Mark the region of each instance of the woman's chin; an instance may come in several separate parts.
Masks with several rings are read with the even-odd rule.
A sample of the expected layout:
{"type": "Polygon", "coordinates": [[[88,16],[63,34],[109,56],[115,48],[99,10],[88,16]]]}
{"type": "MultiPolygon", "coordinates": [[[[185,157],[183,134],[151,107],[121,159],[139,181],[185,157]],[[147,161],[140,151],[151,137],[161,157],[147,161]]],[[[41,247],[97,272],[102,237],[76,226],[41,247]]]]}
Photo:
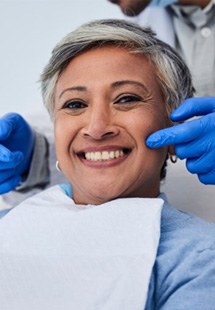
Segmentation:
{"type": "Polygon", "coordinates": [[[74,199],[77,204],[86,204],[99,205],[118,198],[122,198],[122,192],[120,191],[109,189],[106,187],[102,187],[101,189],[98,185],[98,187],[94,186],[96,187],[94,190],[90,191],[88,189],[88,195],[80,194],[79,196],[74,190],[74,199]]]}

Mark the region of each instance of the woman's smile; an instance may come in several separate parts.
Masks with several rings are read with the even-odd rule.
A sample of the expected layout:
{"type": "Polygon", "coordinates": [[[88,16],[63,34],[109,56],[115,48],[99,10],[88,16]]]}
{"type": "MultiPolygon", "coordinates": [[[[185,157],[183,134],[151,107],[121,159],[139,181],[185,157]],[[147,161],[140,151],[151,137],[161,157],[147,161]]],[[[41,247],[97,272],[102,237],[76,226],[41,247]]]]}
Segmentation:
{"type": "Polygon", "coordinates": [[[115,146],[105,146],[103,147],[90,147],[84,150],[82,150],[76,153],[79,158],[84,165],[95,168],[103,168],[112,166],[120,164],[128,157],[132,150],[131,148],[115,146]]]}

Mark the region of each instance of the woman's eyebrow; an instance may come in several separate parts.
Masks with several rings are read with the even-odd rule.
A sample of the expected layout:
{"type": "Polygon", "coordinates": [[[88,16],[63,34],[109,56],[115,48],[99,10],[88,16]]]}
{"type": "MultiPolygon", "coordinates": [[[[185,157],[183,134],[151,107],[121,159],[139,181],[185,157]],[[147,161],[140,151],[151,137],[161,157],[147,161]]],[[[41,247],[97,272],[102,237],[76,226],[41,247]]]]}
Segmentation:
{"type": "Polygon", "coordinates": [[[87,89],[85,86],[73,86],[75,87],[70,87],[65,89],[60,93],[59,98],[60,99],[63,95],[64,93],[68,91],[71,92],[75,91],[79,91],[83,92],[88,90],[87,89]]]}
{"type": "Polygon", "coordinates": [[[142,88],[146,91],[147,91],[147,87],[143,84],[141,82],[130,80],[120,80],[122,81],[117,81],[111,84],[111,85],[113,88],[117,88],[125,85],[132,85],[137,86],[142,88]]]}
{"type": "MultiPolygon", "coordinates": [[[[134,85],[143,88],[146,92],[147,90],[147,89],[145,85],[140,82],[131,80],[120,80],[122,81],[117,81],[111,84],[112,89],[113,88],[117,88],[126,85],[134,85]]],[[[75,87],[70,87],[65,89],[60,93],[59,98],[60,99],[66,91],[67,92],[80,91],[82,92],[87,91],[87,87],[83,86],[73,86],[75,87]]]]}

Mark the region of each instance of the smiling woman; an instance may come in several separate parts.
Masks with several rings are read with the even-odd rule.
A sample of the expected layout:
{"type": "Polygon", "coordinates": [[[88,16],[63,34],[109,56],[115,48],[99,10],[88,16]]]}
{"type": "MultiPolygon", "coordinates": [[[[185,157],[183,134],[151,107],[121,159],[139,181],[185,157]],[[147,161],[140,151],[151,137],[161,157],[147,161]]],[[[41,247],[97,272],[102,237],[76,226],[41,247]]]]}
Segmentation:
{"type": "Polygon", "coordinates": [[[74,59],[70,63],[60,76],[56,85],[54,111],[55,136],[57,155],[61,169],[73,186],[74,198],[76,202],[84,204],[97,204],[121,197],[155,197],[159,195],[160,172],[166,157],[166,148],[154,151],[147,148],[144,141],[149,134],[168,125],[168,117],[165,104],[159,84],[156,79],[154,67],[143,54],[131,54],[126,49],[109,46],[94,48],[79,55],[74,59]]]}
{"type": "Polygon", "coordinates": [[[26,300],[29,284],[34,293],[27,301],[27,309],[32,309],[35,302],[39,305],[36,309],[43,309],[44,305],[55,306],[61,309],[179,309],[203,309],[213,309],[215,276],[214,271],[215,254],[214,243],[215,227],[187,214],[177,211],[169,205],[164,194],[160,194],[160,180],[165,177],[166,160],[173,152],[171,147],[152,150],[146,146],[145,140],[152,132],[172,125],[169,120],[169,113],[185,99],[193,95],[193,89],[189,71],[183,61],[172,48],[155,38],[150,29],[143,29],[131,23],[120,20],[101,20],[84,25],[66,36],[54,49],[50,60],[41,76],[42,91],[44,103],[53,119],[58,165],[69,183],[51,188],[25,201],[18,207],[11,211],[1,220],[0,231],[0,245],[4,249],[2,258],[4,269],[0,267],[0,283],[0,300],[7,303],[7,296],[14,294],[16,303],[23,307],[22,300],[26,300]],[[11,253],[15,253],[24,267],[21,274],[11,253]],[[56,298],[56,290],[62,293],[56,298]]]}
{"type": "Polygon", "coordinates": [[[192,96],[193,90],[188,69],[174,51],[166,44],[156,39],[149,29],[144,30],[132,24],[109,20],[88,24],[69,34],[57,45],[49,62],[42,75],[42,87],[44,102],[54,120],[56,148],[59,164],[63,172],[73,186],[73,196],[76,202],[84,204],[90,203],[95,204],[103,203],[112,199],[123,197],[155,197],[159,195],[160,181],[165,175],[165,160],[167,156],[167,148],[151,151],[145,144],[145,140],[150,133],[170,125],[168,114],[186,98],[192,96]]]}

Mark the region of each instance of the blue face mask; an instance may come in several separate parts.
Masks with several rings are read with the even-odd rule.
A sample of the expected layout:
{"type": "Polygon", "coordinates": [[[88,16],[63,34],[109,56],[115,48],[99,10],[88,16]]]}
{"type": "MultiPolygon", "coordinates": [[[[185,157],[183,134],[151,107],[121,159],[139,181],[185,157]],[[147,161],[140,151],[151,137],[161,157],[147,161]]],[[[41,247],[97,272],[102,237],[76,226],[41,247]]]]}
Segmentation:
{"type": "Polygon", "coordinates": [[[161,7],[165,7],[169,5],[174,4],[178,2],[178,0],[152,0],[148,6],[153,7],[151,6],[161,7]]]}

